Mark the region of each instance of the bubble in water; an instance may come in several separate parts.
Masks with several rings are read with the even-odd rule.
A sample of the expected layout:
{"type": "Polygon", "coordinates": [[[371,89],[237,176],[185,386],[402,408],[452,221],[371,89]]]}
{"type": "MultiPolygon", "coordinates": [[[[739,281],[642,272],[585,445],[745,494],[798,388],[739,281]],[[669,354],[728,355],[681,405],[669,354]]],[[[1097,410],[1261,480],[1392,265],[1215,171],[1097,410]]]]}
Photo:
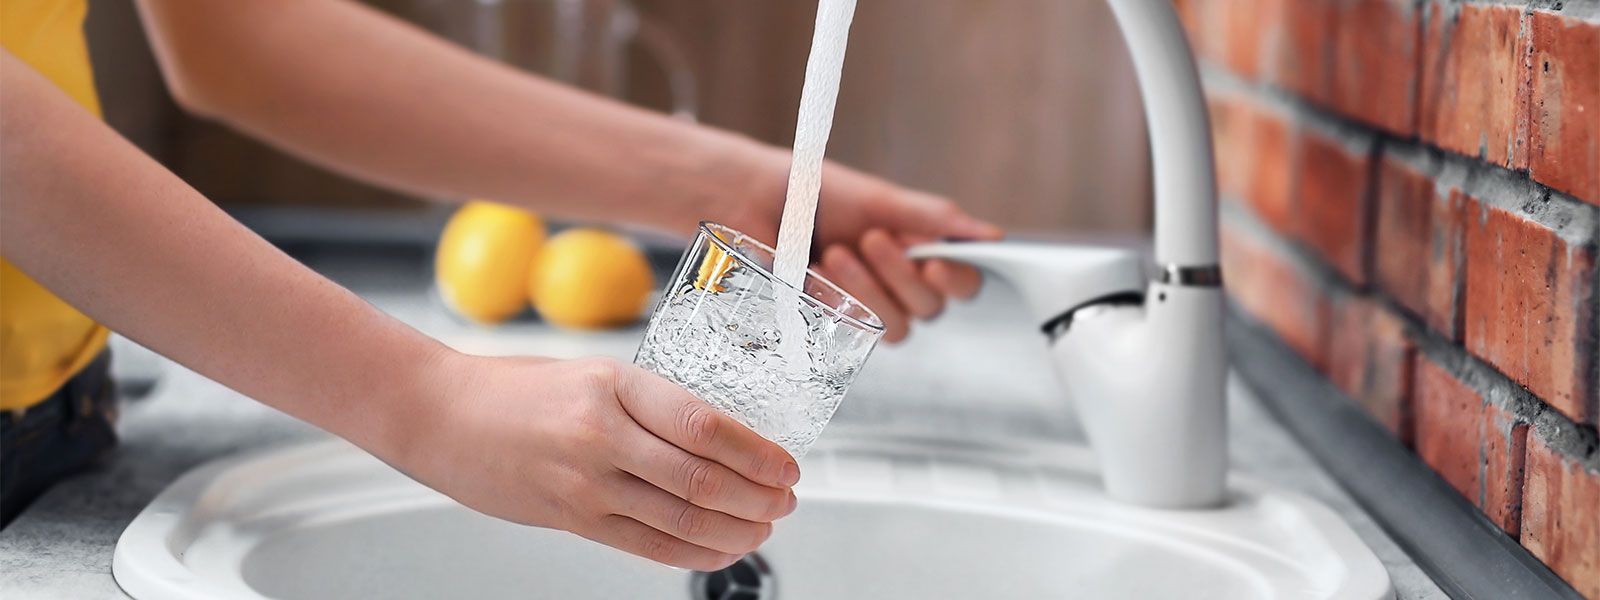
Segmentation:
{"type": "MultiPolygon", "coordinates": [[[[834,413],[853,377],[861,356],[853,347],[871,348],[873,337],[849,328],[832,329],[822,336],[808,336],[799,355],[786,354],[786,346],[774,343],[777,304],[770,299],[740,302],[737,291],[722,295],[679,294],[664,300],[651,322],[635,363],[670,379],[798,457],[810,447],[834,413]],[[721,333],[740,329],[759,333],[756,340],[744,341],[743,336],[721,333]],[[670,335],[661,334],[665,323],[683,323],[670,335]]],[[[802,311],[810,318],[815,308],[802,311]]]]}

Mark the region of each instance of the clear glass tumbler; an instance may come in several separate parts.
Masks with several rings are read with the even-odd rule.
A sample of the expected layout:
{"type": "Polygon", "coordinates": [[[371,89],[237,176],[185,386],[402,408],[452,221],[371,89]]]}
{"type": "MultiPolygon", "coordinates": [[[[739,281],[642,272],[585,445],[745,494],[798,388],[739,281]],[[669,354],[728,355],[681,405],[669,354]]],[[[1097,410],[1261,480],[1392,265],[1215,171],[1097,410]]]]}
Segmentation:
{"type": "Polygon", "coordinates": [[[816,273],[808,270],[803,295],[771,273],[774,249],[735,230],[703,221],[694,239],[680,261],[652,315],[635,363],[671,380],[799,458],[805,454],[824,428],[883,332],[882,321],[864,305],[816,273]],[[803,340],[783,340],[784,330],[804,323],[803,340]],[[800,318],[781,325],[779,311],[797,312],[800,318]]]}

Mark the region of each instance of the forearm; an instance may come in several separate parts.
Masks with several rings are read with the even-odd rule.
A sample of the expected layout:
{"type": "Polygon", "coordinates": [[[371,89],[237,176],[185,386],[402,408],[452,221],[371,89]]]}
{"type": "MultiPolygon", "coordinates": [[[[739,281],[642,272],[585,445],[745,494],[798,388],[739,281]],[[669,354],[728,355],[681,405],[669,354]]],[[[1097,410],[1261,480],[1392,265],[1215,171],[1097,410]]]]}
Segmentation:
{"type": "Polygon", "coordinates": [[[349,292],[310,271],[234,221],[199,194],[131,146],[7,52],[0,52],[5,104],[0,121],[0,255],[98,321],[234,389],[370,448],[400,435],[422,368],[443,352],[435,342],[381,313],[349,292]]]}
{"type": "Polygon", "coordinates": [[[705,209],[781,179],[785,163],[776,153],[744,138],[692,125],[532,77],[470,53],[383,14],[354,3],[311,0],[206,3],[142,0],[141,8],[171,87],[187,105],[293,152],[356,177],[423,194],[445,198],[486,197],[578,218],[613,219],[623,216],[652,224],[685,229],[705,209]]]}

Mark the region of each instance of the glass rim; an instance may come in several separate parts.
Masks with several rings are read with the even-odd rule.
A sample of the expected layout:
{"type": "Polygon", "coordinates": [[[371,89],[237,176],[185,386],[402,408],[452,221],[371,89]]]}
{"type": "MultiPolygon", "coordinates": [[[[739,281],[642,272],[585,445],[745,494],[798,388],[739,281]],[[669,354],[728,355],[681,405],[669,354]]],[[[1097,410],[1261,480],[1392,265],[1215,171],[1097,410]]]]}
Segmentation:
{"type": "Polygon", "coordinates": [[[698,227],[702,234],[725,253],[758,272],[765,278],[793,291],[806,302],[830,314],[835,315],[859,328],[882,334],[886,329],[881,318],[868,306],[808,266],[806,270],[807,277],[815,280],[838,294],[850,304],[857,307],[871,318],[873,322],[866,322],[819,300],[779,277],[756,261],[747,256],[717,235],[717,229],[735,234],[765,251],[776,259],[776,250],[755,238],[725,225],[711,221],[700,221],[698,227]]]}

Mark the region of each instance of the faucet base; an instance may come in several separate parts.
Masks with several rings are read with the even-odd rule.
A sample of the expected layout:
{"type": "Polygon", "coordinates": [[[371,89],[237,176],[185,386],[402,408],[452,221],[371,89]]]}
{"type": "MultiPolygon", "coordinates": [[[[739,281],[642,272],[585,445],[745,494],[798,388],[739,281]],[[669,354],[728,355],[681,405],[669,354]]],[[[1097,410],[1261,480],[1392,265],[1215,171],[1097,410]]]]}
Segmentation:
{"type": "Polygon", "coordinates": [[[1175,286],[1152,283],[1144,305],[1101,305],[1078,311],[1072,327],[1051,346],[1059,376],[1083,419],[1086,432],[1100,460],[1108,493],[1117,499],[1144,506],[1168,508],[1197,508],[1219,506],[1224,498],[1227,463],[1225,382],[1227,363],[1221,328],[1223,301],[1220,289],[1175,286]]]}

